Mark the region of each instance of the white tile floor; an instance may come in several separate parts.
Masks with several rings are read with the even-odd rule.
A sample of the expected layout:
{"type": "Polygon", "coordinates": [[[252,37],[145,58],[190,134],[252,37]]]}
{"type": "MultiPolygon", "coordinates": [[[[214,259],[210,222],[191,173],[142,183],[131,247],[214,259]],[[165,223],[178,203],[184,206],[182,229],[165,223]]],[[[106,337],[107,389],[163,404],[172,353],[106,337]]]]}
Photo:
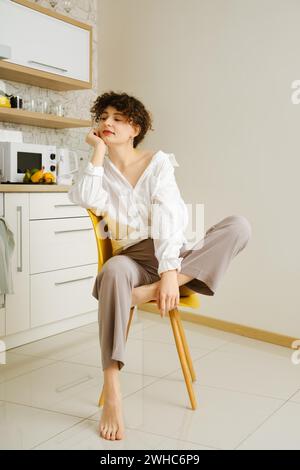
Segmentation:
{"type": "Polygon", "coordinates": [[[97,406],[98,397],[103,381],[97,323],[64,333],[11,350],[7,354],[7,365],[0,365],[0,449],[145,449],[187,449],[191,450],[228,449],[300,449],[300,365],[294,365],[291,360],[292,351],[281,347],[245,338],[183,321],[197,376],[194,386],[198,402],[198,410],[191,410],[188,396],[180,365],[169,319],[138,310],[128,338],[126,354],[126,363],[120,374],[126,432],[125,439],[120,441],[108,441],[99,437],[97,429],[101,411],[97,406]]]}

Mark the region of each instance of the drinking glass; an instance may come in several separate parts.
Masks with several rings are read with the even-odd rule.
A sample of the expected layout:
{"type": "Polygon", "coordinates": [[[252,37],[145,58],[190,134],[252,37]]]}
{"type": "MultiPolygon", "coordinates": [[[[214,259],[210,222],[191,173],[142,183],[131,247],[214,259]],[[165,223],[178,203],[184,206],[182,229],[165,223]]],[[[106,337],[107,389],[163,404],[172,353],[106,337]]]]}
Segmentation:
{"type": "Polygon", "coordinates": [[[72,2],[69,0],[64,0],[63,2],[63,6],[64,10],[68,13],[70,13],[70,12],[72,8],[72,2]]]}

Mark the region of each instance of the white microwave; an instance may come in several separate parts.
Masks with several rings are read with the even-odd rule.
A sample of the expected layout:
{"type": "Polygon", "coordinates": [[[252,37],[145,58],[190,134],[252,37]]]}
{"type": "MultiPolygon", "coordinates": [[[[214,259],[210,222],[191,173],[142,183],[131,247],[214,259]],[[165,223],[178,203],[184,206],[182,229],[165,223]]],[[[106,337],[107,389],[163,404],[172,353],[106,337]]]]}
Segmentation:
{"type": "Polygon", "coordinates": [[[23,179],[25,175],[26,170],[35,168],[42,169],[44,166],[44,172],[51,172],[55,177],[56,182],[57,169],[56,146],[14,142],[0,142],[0,183],[23,183],[23,179]]]}

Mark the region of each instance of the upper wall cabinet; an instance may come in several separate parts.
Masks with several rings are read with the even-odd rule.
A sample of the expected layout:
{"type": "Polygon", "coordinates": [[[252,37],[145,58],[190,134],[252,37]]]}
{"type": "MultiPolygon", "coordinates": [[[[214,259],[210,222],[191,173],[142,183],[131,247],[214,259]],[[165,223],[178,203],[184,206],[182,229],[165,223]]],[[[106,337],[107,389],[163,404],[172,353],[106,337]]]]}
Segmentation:
{"type": "Polygon", "coordinates": [[[0,45],[9,46],[11,50],[10,58],[0,60],[0,78],[31,84],[42,87],[59,90],[83,89],[92,88],[92,27],[33,3],[26,0],[0,0],[0,16],[1,20],[0,35],[0,45]]]}

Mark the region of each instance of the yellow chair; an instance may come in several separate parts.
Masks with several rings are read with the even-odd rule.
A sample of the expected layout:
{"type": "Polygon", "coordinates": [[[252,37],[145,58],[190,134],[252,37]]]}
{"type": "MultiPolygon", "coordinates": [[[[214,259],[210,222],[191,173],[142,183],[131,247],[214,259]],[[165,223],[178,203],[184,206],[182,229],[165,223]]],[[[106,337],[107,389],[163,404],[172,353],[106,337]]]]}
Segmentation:
{"type": "MultiPolygon", "coordinates": [[[[185,334],[178,309],[177,308],[169,311],[169,316],[182,369],[190,400],[192,409],[195,410],[197,407],[196,399],[192,383],[196,380],[196,376],[193,365],[185,334]]],[[[105,238],[105,230],[107,227],[102,216],[96,216],[90,209],[86,209],[92,221],[93,226],[96,238],[98,253],[98,272],[100,272],[104,263],[112,256],[112,247],[110,238],[105,238]]],[[[184,296],[180,296],[179,308],[181,306],[193,308],[198,308],[200,305],[199,297],[196,293],[184,296]]],[[[126,332],[126,341],[127,339],[134,312],[134,307],[131,307],[130,315],[126,332]]],[[[99,400],[99,406],[103,406],[104,402],[104,398],[103,387],[99,400]]],[[[142,305],[151,304],[156,304],[155,299],[142,305]]]]}

